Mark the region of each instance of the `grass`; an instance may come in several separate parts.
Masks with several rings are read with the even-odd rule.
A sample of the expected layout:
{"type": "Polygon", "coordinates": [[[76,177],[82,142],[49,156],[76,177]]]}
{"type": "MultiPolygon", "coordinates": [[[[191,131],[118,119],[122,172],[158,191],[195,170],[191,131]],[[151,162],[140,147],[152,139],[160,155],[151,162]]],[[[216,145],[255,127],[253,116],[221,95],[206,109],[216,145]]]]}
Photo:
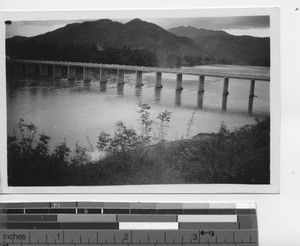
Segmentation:
{"type": "Polygon", "coordinates": [[[150,106],[140,102],[138,108],[140,132],[130,129],[122,122],[116,122],[116,131],[112,136],[100,131],[96,147],[90,146],[106,153],[106,158],[93,162],[88,154],[88,149],[77,144],[73,152],[65,143],[58,143],[52,152],[49,148],[50,137],[43,134],[38,135],[38,130],[33,123],[27,123],[21,119],[15,132],[12,136],[8,136],[8,186],[55,186],[78,185],[117,185],[140,184],[184,184],[191,183],[196,184],[207,183],[258,184],[270,184],[270,118],[257,119],[255,125],[246,126],[231,132],[222,124],[217,133],[210,134],[204,138],[199,137],[190,138],[190,133],[194,118],[194,111],[187,125],[186,139],[181,139],[171,142],[166,141],[166,134],[173,113],[167,111],[161,112],[155,120],[151,120],[150,113],[150,106]]]}

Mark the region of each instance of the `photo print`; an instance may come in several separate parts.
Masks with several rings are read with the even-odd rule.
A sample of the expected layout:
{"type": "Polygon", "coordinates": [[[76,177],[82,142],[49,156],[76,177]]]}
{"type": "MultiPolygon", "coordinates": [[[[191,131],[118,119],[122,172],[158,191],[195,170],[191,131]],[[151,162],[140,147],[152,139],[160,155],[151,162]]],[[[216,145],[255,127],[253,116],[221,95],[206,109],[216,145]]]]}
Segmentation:
{"type": "Polygon", "coordinates": [[[278,52],[274,50],[278,40],[277,11],[260,8],[255,11],[251,9],[229,9],[221,11],[222,15],[216,10],[174,10],[164,15],[165,11],[121,11],[68,13],[67,18],[49,13],[42,18],[23,13],[24,17],[20,16],[3,21],[5,45],[5,51],[1,54],[5,56],[6,102],[6,164],[3,170],[8,176],[4,181],[8,188],[63,187],[88,187],[101,190],[106,187],[137,187],[160,192],[166,187],[186,187],[197,187],[191,192],[203,192],[202,187],[210,187],[207,192],[220,192],[225,187],[227,192],[252,191],[260,187],[267,187],[267,192],[273,184],[278,187],[278,161],[272,157],[272,141],[279,135],[278,128],[272,128],[272,123],[276,126],[279,113],[273,110],[272,96],[279,94],[271,87],[279,84],[279,76],[273,76],[274,69],[278,70],[278,52]]]}

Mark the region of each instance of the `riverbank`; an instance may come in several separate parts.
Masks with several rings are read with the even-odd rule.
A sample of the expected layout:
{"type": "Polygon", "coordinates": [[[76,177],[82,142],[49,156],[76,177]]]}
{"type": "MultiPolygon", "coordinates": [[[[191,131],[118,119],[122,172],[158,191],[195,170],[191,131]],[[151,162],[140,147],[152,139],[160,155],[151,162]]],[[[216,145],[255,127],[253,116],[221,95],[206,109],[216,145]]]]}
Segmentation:
{"type": "MultiPolygon", "coordinates": [[[[20,123],[20,129],[23,130],[22,139],[12,135],[8,137],[8,182],[10,186],[27,186],[110,185],[150,184],[196,184],[207,183],[258,184],[270,184],[270,118],[258,120],[255,125],[244,126],[234,131],[230,131],[222,124],[218,132],[213,134],[204,134],[192,139],[181,139],[171,142],[165,141],[162,134],[158,142],[150,147],[146,144],[150,141],[149,129],[144,128],[144,134],[140,135],[123,125],[119,125],[118,131],[111,137],[104,133],[100,134],[97,147],[100,151],[105,149],[110,153],[107,157],[97,161],[92,161],[87,154],[87,148],[77,145],[73,153],[65,143],[57,144],[53,152],[49,150],[50,137],[42,134],[37,138],[37,128],[32,124],[20,123]]],[[[163,123],[167,122],[166,114],[163,123]]]]}

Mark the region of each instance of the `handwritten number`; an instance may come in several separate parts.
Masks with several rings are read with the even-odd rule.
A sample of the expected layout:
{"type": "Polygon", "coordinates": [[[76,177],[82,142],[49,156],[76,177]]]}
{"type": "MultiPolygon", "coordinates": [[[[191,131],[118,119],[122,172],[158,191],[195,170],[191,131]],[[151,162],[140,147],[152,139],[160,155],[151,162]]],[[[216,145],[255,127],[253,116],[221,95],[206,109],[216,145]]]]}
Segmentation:
{"type": "Polygon", "coordinates": [[[214,231],[200,231],[200,235],[208,235],[212,237],[216,234],[215,233],[214,231]]]}

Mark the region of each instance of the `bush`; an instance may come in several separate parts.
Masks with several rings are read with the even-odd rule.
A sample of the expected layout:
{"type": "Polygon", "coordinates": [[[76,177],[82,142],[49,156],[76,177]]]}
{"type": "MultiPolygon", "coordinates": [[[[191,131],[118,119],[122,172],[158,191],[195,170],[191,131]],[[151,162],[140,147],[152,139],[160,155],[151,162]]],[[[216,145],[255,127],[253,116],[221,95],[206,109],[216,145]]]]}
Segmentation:
{"type": "MultiPolygon", "coordinates": [[[[256,125],[246,126],[231,132],[222,123],[218,132],[209,135],[203,139],[182,139],[171,142],[166,141],[167,132],[171,118],[171,112],[165,111],[159,114],[157,118],[158,122],[150,119],[150,106],[139,102],[138,108],[140,132],[129,128],[120,121],[116,123],[116,132],[111,136],[104,132],[100,132],[97,143],[97,150],[107,153],[106,157],[93,162],[88,154],[88,148],[80,146],[77,142],[73,153],[65,143],[58,143],[52,152],[49,148],[50,137],[44,134],[38,135],[37,127],[32,123],[27,123],[21,118],[17,129],[12,136],[8,136],[7,142],[8,158],[8,185],[13,186],[54,186],[77,185],[115,185],[138,184],[167,184],[190,183],[225,183],[248,184],[270,184],[270,119],[256,120],[256,125]]],[[[186,138],[190,136],[195,110],[187,125],[186,138]]],[[[91,150],[94,147],[89,142],[91,150]]]]}

